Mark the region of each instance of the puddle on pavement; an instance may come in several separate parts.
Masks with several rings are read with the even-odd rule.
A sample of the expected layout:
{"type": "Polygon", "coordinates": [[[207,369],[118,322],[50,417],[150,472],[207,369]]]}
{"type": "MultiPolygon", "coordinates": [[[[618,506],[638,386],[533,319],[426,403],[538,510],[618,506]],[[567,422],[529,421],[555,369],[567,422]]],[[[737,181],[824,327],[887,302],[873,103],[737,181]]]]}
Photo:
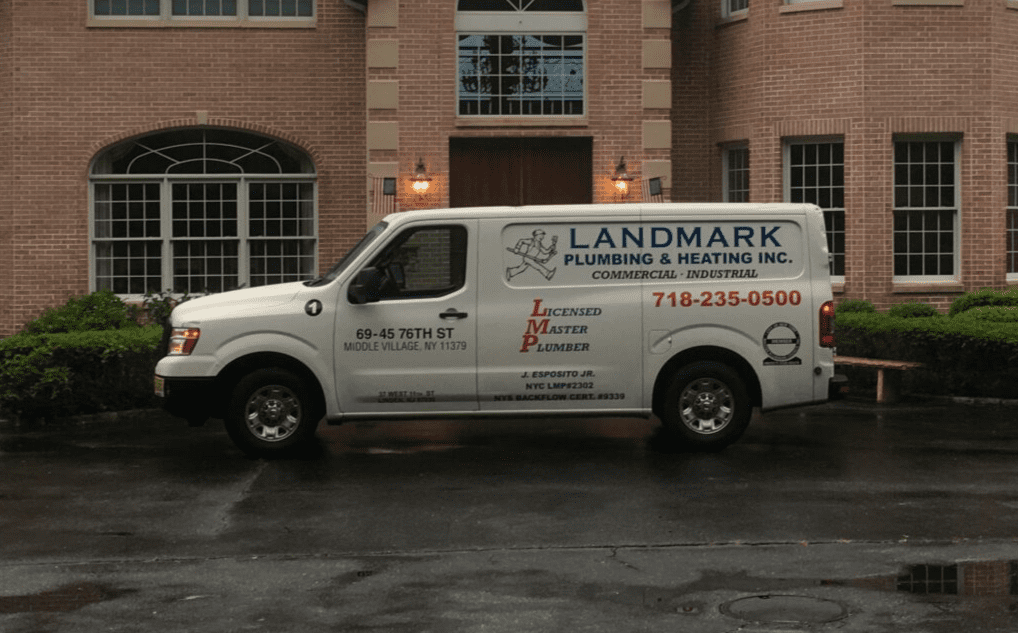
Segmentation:
{"type": "Polygon", "coordinates": [[[839,602],[828,599],[797,595],[777,595],[765,594],[740,598],[722,604],[720,608],[722,612],[729,616],[753,622],[772,624],[824,624],[845,618],[848,614],[848,609],[839,602]]]}
{"type": "Polygon", "coordinates": [[[983,626],[982,630],[1018,630],[1018,560],[972,561],[907,565],[894,574],[848,579],[763,579],[743,573],[729,574],[706,574],[691,584],[675,589],[642,586],[598,587],[592,597],[621,604],[633,605],[695,618],[712,611],[757,626],[813,627],[852,619],[852,615],[867,610],[864,599],[845,600],[844,596],[816,595],[817,590],[840,587],[868,591],[907,594],[910,602],[934,605],[942,617],[983,626]],[[744,595],[711,606],[705,596],[717,591],[733,591],[744,595]]]}
{"type": "Polygon", "coordinates": [[[0,596],[0,614],[8,614],[42,612],[65,612],[74,611],[89,605],[110,600],[131,592],[127,590],[120,590],[94,583],[77,583],[65,585],[55,589],[32,594],[13,596],[0,596]]]}

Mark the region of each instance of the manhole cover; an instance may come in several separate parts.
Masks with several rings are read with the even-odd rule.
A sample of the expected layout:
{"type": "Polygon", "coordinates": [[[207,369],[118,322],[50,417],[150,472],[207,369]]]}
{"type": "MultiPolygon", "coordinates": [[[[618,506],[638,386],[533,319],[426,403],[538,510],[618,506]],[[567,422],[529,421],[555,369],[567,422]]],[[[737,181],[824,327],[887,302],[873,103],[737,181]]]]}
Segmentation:
{"type": "Polygon", "coordinates": [[[847,616],[847,611],[840,603],[830,600],[805,596],[785,595],[760,595],[737,599],[721,605],[721,611],[730,616],[754,622],[767,623],[808,623],[813,624],[831,622],[847,616]]]}

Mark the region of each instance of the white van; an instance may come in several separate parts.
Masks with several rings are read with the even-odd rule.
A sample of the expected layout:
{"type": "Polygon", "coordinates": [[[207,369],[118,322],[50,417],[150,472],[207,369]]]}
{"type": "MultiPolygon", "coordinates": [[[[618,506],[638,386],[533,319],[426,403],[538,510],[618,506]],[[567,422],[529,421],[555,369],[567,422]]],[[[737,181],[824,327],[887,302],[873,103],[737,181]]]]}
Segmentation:
{"type": "Polygon", "coordinates": [[[185,302],[173,310],[168,354],[156,366],[155,387],[169,411],[199,425],[210,417],[223,418],[230,436],[248,455],[271,456],[287,452],[311,439],[319,421],[437,417],[532,416],[656,416],[693,447],[718,448],[734,442],[745,430],[755,405],[763,410],[825,401],[839,389],[832,356],[834,315],[823,216],[815,205],[681,203],[448,209],[397,213],[386,217],[328,272],[318,279],[233,291],[185,302]]]}

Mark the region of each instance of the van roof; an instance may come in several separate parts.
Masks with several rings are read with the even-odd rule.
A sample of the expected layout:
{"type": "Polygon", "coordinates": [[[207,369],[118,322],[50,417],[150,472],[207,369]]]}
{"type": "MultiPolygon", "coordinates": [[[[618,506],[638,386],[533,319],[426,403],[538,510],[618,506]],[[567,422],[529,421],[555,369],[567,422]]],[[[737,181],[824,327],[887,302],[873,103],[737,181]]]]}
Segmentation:
{"type": "Polygon", "coordinates": [[[578,215],[604,218],[641,216],[648,218],[669,216],[740,215],[799,215],[821,211],[816,205],[785,203],[629,203],[625,204],[554,205],[447,208],[409,211],[391,214],[385,218],[388,223],[400,223],[413,220],[504,218],[532,218],[537,219],[574,218],[578,215]]]}

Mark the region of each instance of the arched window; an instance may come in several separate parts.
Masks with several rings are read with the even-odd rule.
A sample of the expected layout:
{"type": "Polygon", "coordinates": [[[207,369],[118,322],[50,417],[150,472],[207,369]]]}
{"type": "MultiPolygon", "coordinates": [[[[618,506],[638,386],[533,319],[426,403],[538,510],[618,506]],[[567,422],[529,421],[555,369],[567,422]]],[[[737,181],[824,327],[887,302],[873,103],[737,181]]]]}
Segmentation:
{"type": "Polygon", "coordinates": [[[458,115],[463,116],[579,116],[585,114],[585,64],[587,20],[583,0],[458,0],[456,22],[458,36],[458,115]]]}
{"type": "Polygon", "coordinates": [[[298,149],[274,139],[238,131],[200,128],[163,132],[117,144],[101,153],[93,163],[91,174],[91,232],[94,288],[137,297],[149,292],[202,293],[310,278],[316,270],[317,238],[315,169],[309,157],[298,149]]]}

